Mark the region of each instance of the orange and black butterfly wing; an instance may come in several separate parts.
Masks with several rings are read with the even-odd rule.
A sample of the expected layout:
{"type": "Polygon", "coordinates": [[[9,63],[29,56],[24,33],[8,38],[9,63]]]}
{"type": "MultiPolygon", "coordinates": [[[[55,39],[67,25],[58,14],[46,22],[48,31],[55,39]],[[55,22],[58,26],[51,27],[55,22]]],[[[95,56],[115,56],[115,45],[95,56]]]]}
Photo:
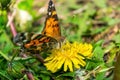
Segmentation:
{"type": "Polygon", "coordinates": [[[26,52],[32,53],[33,53],[33,54],[37,52],[38,54],[38,52],[50,50],[57,47],[57,45],[58,41],[55,39],[49,36],[48,36],[41,34],[26,33],[18,33],[14,39],[13,42],[14,40],[14,44],[15,43],[22,48],[19,50],[23,53],[28,53],[26,52]]]}
{"type": "Polygon", "coordinates": [[[28,51],[32,51],[30,50],[35,51],[45,51],[55,48],[57,45],[57,40],[51,37],[49,37],[45,35],[40,34],[36,34],[31,37],[31,41],[27,42],[24,46],[28,51]]]}
{"type": "Polygon", "coordinates": [[[52,37],[59,41],[61,37],[61,33],[59,25],[58,18],[55,7],[52,0],[49,1],[48,10],[47,17],[45,23],[44,30],[43,28],[42,34],[45,35],[52,37]]]}

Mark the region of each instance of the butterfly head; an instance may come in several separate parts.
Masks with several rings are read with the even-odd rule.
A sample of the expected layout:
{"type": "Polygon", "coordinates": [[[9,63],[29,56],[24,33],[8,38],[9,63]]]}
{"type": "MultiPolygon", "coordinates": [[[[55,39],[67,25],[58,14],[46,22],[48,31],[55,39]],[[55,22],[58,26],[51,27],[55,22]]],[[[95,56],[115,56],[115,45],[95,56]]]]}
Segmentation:
{"type": "Polygon", "coordinates": [[[31,35],[34,35],[32,33],[30,34],[22,32],[20,33],[19,33],[13,38],[13,42],[19,46],[23,46],[24,44],[25,43],[31,40],[31,35]]]}

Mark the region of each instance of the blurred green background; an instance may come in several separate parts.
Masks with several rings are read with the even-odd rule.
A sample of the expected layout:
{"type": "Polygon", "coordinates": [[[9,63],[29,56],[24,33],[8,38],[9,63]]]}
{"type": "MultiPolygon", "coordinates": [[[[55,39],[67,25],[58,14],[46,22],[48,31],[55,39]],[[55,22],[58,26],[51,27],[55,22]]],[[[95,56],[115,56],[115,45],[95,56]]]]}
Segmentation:
{"type": "MultiPolygon", "coordinates": [[[[62,36],[63,36],[68,40],[71,42],[76,42],[74,41],[81,42],[87,42],[92,44],[94,48],[93,54],[94,53],[93,61],[89,62],[88,66],[84,69],[89,71],[88,72],[88,73],[92,71],[95,73],[88,77],[91,80],[111,80],[113,75],[113,67],[117,57],[116,57],[120,52],[120,1],[118,0],[53,0],[56,8],[59,19],[59,23],[61,28],[62,36]],[[100,69],[94,70],[94,69],[100,65],[100,69]]],[[[22,76],[24,75],[21,70],[23,70],[27,67],[33,73],[36,80],[40,77],[41,78],[43,79],[43,77],[47,76],[44,80],[48,80],[51,78],[47,75],[51,76],[51,73],[46,72],[41,70],[45,69],[44,68],[37,65],[41,65],[41,63],[37,62],[33,64],[36,64],[31,67],[31,65],[36,60],[28,58],[26,59],[21,59],[18,55],[16,58],[16,52],[17,54],[18,52],[18,47],[15,46],[13,42],[13,36],[9,26],[7,26],[8,22],[8,13],[9,13],[13,14],[12,19],[13,17],[13,22],[18,33],[19,32],[28,32],[41,33],[42,30],[44,26],[45,18],[46,20],[47,8],[49,0],[0,0],[0,79],[4,80],[23,79],[27,79],[26,76],[22,76]],[[12,59],[15,57],[15,60],[12,59]]],[[[57,76],[60,76],[60,73],[58,73],[57,76]]],[[[117,67],[120,67],[120,66],[117,65],[117,67]]],[[[117,71],[116,69],[116,73],[117,75],[117,71]]],[[[61,80],[63,79],[59,79],[57,80],[61,80]]],[[[120,79],[115,79],[118,80],[120,79]]]]}

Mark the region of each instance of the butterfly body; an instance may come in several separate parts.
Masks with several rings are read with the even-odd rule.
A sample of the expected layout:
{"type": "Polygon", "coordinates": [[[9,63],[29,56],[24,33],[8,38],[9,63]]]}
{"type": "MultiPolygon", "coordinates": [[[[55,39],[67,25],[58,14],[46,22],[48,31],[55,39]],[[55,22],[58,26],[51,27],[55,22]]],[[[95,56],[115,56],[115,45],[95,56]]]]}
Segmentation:
{"type": "Polygon", "coordinates": [[[48,10],[47,17],[45,23],[45,25],[43,29],[41,34],[27,33],[18,33],[16,37],[14,38],[14,42],[20,46],[22,51],[23,52],[27,52],[34,53],[48,50],[52,49],[58,46],[61,42],[62,36],[61,38],[61,33],[59,25],[58,18],[55,8],[54,4],[53,4],[52,0],[49,1],[48,10]]]}

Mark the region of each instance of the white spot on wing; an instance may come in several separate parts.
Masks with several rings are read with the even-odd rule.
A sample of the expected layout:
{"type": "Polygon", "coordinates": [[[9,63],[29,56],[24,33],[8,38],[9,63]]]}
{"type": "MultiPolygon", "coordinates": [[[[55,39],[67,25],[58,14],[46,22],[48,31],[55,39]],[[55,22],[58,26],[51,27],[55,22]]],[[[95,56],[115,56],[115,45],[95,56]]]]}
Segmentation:
{"type": "Polygon", "coordinates": [[[49,12],[48,15],[51,15],[51,12],[49,12]]]}
{"type": "Polygon", "coordinates": [[[52,4],[52,7],[54,7],[54,4],[52,4]]]}

